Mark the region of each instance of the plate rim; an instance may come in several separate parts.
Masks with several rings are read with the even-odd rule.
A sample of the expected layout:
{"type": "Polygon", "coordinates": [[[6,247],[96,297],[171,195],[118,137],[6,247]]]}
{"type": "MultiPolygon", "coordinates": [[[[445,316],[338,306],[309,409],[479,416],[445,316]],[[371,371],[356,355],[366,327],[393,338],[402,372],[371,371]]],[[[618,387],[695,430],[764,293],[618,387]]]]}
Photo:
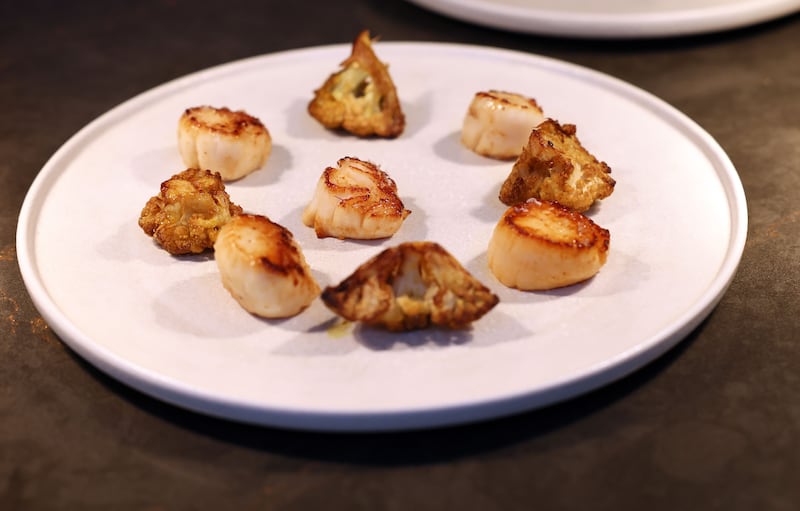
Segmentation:
{"type": "Polygon", "coordinates": [[[679,37],[726,31],[762,23],[800,12],[800,0],[749,0],[733,5],[712,6],[698,9],[660,13],[567,13],[563,11],[498,4],[485,0],[407,0],[418,6],[448,17],[475,24],[498,29],[535,35],[582,38],[623,39],[679,37]]]}
{"type": "Polygon", "coordinates": [[[581,76],[614,92],[647,104],[649,109],[680,128],[684,136],[692,136],[694,143],[714,157],[715,175],[723,186],[731,220],[729,242],[723,263],[701,297],[687,309],[684,317],[639,343],[632,352],[620,353],[576,377],[562,378],[547,387],[501,398],[442,406],[418,406],[414,409],[370,412],[333,412],[283,406],[270,407],[237,399],[221,399],[134,364],[118,356],[77,328],[48,293],[37,267],[33,233],[39,218],[38,204],[47,197],[49,187],[65,170],[58,172],[58,163],[90,141],[92,136],[109,123],[113,123],[130,108],[140,108],[142,103],[156,100],[200,79],[212,78],[221,74],[259,64],[265,58],[294,57],[306,52],[345,51],[350,45],[342,44],[307,47],[254,56],[210,67],[163,83],[134,96],[113,107],[78,130],[51,156],[36,176],[27,193],[20,210],[16,239],[18,263],[23,280],[34,304],[47,323],[72,350],[107,375],[151,397],[203,414],[245,423],[302,430],[359,432],[412,430],[454,425],[497,418],[534,409],[575,397],[613,382],[644,366],[675,346],[710,314],[722,298],[733,278],[740,263],[747,235],[747,204],[742,183],[731,160],[716,140],[693,120],[664,101],[639,87],[599,71],[558,59],[506,49],[468,44],[399,41],[380,43],[385,47],[390,46],[412,51],[436,49],[480,54],[493,53],[581,76]]]}

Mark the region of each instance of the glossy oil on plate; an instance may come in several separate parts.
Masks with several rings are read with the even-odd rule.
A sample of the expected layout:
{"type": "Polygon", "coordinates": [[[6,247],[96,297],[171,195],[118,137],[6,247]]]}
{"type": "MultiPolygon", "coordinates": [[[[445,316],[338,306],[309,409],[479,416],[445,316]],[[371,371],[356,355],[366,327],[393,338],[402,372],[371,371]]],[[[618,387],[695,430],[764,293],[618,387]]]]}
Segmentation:
{"type": "Polygon", "coordinates": [[[692,35],[739,28],[775,19],[800,10],[800,0],[573,0],[560,0],[556,2],[549,0],[410,0],[415,4],[456,19],[490,27],[519,32],[543,35],[576,37],[611,38],[666,37],[692,35]]]}
{"type": "Polygon", "coordinates": [[[195,411],[248,423],[311,430],[372,431],[423,428],[482,420],[525,411],[584,393],[632,372],[674,346],[714,308],[733,276],[744,244],[747,220],[743,190],[731,162],[712,138],[688,118],[655,97],[611,77],[560,61],[503,50],[459,45],[380,42],[375,46],[379,57],[389,64],[407,119],[406,131],[395,140],[359,139],[325,130],[305,112],[313,92],[350,52],[349,44],[305,49],[247,59],[190,75],[139,95],[95,120],[70,139],[42,169],[25,199],[18,228],[18,254],[22,274],[35,304],[54,331],[77,353],[113,377],[149,395],[195,411]],[[335,285],[376,252],[404,241],[429,240],[440,243],[501,298],[500,304],[466,331],[429,330],[399,334],[339,323],[319,299],[297,317],[280,321],[259,319],[242,310],[222,286],[213,255],[173,257],[157,246],[136,224],[142,208],[164,180],[183,169],[176,145],[177,120],[186,108],[199,105],[227,106],[259,117],[272,133],[273,153],[264,168],[226,186],[232,200],[250,212],[266,215],[293,232],[321,286],[335,285]],[[550,292],[525,293],[504,288],[487,269],[486,250],[492,230],[506,208],[496,196],[512,165],[475,155],[458,143],[462,121],[474,93],[494,87],[535,97],[549,117],[577,125],[582,144],[612,167],[617,184],[614,194],[588,213],[612,234],[608,261],[597,276],[582,284],[550,292]],[[323,170],[345,155],[378,163],[395,181],[410,215],[394,238],[370,243],[317,238],[299,219],[323,170]]]}

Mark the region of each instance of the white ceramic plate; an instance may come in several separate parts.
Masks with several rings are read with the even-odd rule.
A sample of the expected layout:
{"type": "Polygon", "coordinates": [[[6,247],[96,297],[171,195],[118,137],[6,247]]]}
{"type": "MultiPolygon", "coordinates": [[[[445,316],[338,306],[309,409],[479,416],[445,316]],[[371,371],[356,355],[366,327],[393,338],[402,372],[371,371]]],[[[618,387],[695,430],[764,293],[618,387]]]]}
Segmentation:
{"type": "Polygon", "coordinates": [[[621,38],[684,36],[739,28],[778,18],[800,10],[800,1],[796,0],[561,0],[557,1],[547,0],[410,0],[415,4],[460,20],[500,29],[533,34],[576,37],[621,38]]]}
{"type": "Polygon", "coordinates": [[[26,196],[18,227],[18,256],[24,280],[43,317],[68,346],[110,375],[147,394],[195,411],[252,423],[313,430],[392,430],[454,424],[511,414],[575,396],[630,373],[675,345],[714,308],[736,270],[743,247],[747,223],[745,199],[734,167],[715,141],[692,121],[657,98],[616,79],[566,63],[515,52],[469,46],[383,42],[375,47],[380,58],[389,63],[407,116],[407,131],[396,140],[363,140],[328,132],[305,113],[311,94],[350,52],[344,45],[292,51],[248,59],[190,75],[133,98],[89,124],[64,145],[43,168],[26,196]],[[249,211],[265,214],[293,231],[322,286],[336,284],[370,256],[405,240],[437,240],[498,294],[503,302],[466,332],[427,331],[396,335],[358,327],[331,331],[334,317],[319,300],[297,317],[281,321],[258,320],[241,309],[221,286],[213,257],[170,257],[136,225],[142,207],[168,176],[183,169],[176,147],[176,121],[186,107],[204,104],[245,109],[265,122],[273,136],[274,152],[264,168],[227,187],[232,199],[249,211]],[[463,117],[474,92],[493,87],[535,96],[549,116],[577,125],[583,145],[610,164],[618,184],[614,194],[591,212],[592,219],[611,231],[610,257],[598,276],[585,284],[546,293],[524,293],[506,289],[487,271],[485,253],[491,231],[505,208],[495,197],[512,164],[479,157],[460,146],[458,139],[463,117]],[[373,161],[394,177],[406,206],[413,211],[395,237],[380,243],[317,239],[299,216],[324,168],[346,154],[373,161]]]}

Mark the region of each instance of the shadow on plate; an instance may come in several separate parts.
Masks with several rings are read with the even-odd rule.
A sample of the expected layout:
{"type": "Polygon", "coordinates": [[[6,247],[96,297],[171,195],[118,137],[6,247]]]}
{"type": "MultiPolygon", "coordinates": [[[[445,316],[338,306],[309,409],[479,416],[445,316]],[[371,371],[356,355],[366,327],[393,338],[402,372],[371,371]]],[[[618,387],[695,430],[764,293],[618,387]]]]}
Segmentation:
{"type": "Polygon", "coordinates": [[[325,433],[297,431],[243,424],[194,413],[146,396],[107,376],[70,351],[71,357],[104,386],[139,409],[177,427],[224,443],[291,458],[378,467],[418,466],[424,464],[434,464],[487,453],[534,441],[599,414],[635,393],[673,364],[695,340],[706,324],[705,320],[698,328],[664,355],[622,379],[580,396],[536,410],[470,424],[423,430],[379,433],[325,433]]]}

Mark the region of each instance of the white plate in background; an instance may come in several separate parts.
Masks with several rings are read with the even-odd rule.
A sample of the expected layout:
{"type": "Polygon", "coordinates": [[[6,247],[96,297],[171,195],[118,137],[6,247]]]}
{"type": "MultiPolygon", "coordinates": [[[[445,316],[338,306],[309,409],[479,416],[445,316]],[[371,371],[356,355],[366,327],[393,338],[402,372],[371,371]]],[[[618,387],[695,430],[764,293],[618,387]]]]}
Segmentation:
{"type": "Polygon", "coordinates": [[[633,38],[685,36],[738,28],[764,22],[797,12],[800,8],[800,1],[796,0],[553,0],[409,0],[413,3],[449,17],[489,27],[532,34],[586,38],[633,38]]]}

